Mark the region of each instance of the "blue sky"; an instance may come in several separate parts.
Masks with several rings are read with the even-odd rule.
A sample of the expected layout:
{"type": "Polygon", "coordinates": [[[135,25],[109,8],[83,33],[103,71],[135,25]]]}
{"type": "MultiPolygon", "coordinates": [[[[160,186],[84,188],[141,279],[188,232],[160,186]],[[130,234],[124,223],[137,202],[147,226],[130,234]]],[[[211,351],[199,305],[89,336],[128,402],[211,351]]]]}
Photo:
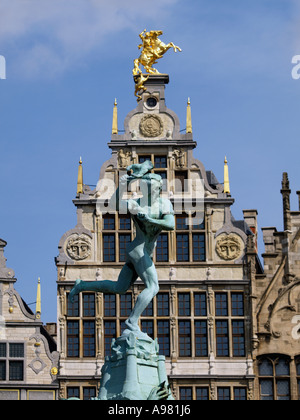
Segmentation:
{"type": "Polygon", "coordinates": [[[56,272],[54,257],[58,255],[58,243],[62,235],[76,225],[76,213],[72,201],[75,196],[79,156],[83,156],[85,184],[97,184],[101,166],[110,154],[107,144],[110,139],[113,103],[117,96],[120,127],[125,117],[136,105],[132,75],[133,61],[138,55],[139,34],[144,28],[164,30],[163,42],[172,41],[183,49],[182,54],[169,52],[157,66],[160,72],[170,74],[170,81],[166,93],[167,106],[177,113],[184,129],[187,97],[191,97],[194,139],[199,143],[195,155],[222,183],[224,155],[228,157],[232,195],[236,201],[231,211],[237,219],[242,218],[242,209],[258,208],[260,226],[275,226],[282,230],[282,206],[280,192],[282,172],[288,171],[292,190],[292,209],[299,210],[295,190],[300,190],[299,169],[299,117],[300,81],[292,78],[292,57],[300,53],[300,9],[298,0],[157,0],[143,3],[137,0],[7,0],[0,0],[0,55],[6,56],[7,80],[0,80],[0,174],[1,183],[0,236],[8,242],[5,255],[18,280],[16,287],[28,304],[35,301],[37,278],[41,276],[43,300],[43,322],[56,321],[56,272]]]}

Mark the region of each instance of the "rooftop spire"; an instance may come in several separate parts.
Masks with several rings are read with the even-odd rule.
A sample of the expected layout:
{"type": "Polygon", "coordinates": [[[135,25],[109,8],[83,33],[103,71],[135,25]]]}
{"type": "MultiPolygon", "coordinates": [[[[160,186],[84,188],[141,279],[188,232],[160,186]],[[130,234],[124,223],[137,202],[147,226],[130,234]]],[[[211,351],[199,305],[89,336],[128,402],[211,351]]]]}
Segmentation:
{"type": "Polygon", "coordinates": [[[78,172],[77,189],[77,194],[79,194],[83,193],[83,173],[82,162],[82,158],[80,157],[78,172]]]}
{"type": "Polygon", "coordinates": [[[40,278],[38,278],[37,294],[36,305],[36,318],[39,319],[40,319],[41,315],[41,289],[40,278]]]}
{"type": "Polygon", "coordinates": [[[191,107],[191,102],[189,97],[188,99],[187,106],[187,110],[186,127],[186,133],[192,133],[192,124],[191,107]]]}
{"type": "Polygon", "coordinates": [[[115,99],[113,113],[112,131],[112,134],[118,134],[118,116],[117,103],[117,99],[115,99]]]}
{"type": "Polygon", "coordinates": [[[229,173],[227,157],[225,155],[224,166],[224,193],[230,194],[230,190],[229,173]]]}
{"type": "Polygon", "coordinates": [[[291,208],[290,203],[290,197],[291,193],[290,184],[287,171],[283,173],[282,183],[282,187],[281,192],[283,200],[283,204],[284,222],[284,230],[291,230],[291,219],[290,212],[291,208]]]}

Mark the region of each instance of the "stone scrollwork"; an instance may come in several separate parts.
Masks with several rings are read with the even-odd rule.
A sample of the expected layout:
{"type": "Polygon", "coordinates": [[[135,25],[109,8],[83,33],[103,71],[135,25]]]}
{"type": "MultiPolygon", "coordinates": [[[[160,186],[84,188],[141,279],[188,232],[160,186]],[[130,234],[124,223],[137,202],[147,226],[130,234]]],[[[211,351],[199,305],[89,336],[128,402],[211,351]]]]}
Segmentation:
{"type": "Polygon", "coordinates": [[[219,257],[224,260],[229,261],[234,260],[240,257],[242,250],[241,242],[238,236],[239,235],[232,234],[228,234],[230,235],[223,235],[217,240],[216,247],[216,251],[219,257]]]}
{"type": "Polygon", "coordinates": [[[82,260],[86,259],[90,256],[91,252],[91,242],[90,238],[86,235],[80,234],[82,235],[76,234],[70,237],[67,242],[66,248],[67,254],[68,252],[69,257],[75,260],[82,260]]]}
{"type": "Polygon", "coordinates": [[[154,137],[158,137],[162,135],[163,129],[163,123],[160,117],[156,115],[145,115],[141,120],[139,128],[141,133],[144,137],[148,137],[152,138],[154,137]]]}

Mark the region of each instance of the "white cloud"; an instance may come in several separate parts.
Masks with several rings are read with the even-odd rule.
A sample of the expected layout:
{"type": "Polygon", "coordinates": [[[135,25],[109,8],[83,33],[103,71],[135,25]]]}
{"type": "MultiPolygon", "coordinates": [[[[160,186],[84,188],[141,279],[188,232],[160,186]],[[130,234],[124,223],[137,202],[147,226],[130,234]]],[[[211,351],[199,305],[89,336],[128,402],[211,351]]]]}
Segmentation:
{"type": "Polygon", "coordinates": [[[176,4],[178,0],[152,0],[151,4],[137,0],[1,0],[0,7],[0,48],[8,44],[13,45],[16,61],[24,73],[37,75],[44,72],[45,68],[51,69],[52,73],[68,68],[94,49],[109,41],[109,36],[125,29],[133,30],[140,29],[140,25],[147,21],[154,22],[157,16],[168,16],[169,6],[176,4]]]}

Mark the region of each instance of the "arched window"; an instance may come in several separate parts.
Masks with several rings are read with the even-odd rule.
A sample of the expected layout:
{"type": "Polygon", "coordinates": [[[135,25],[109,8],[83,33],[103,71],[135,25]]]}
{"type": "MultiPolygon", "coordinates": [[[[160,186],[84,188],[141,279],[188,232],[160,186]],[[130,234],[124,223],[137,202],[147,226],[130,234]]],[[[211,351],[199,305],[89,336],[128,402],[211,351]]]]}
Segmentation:
{"type": "Polygon", "coordinates": [[[258,363],[259,372],[260,392],[260,400],[291,400],[290,391],[290,358],[280,355],[267,355],[259,358],[258,363]]]}

